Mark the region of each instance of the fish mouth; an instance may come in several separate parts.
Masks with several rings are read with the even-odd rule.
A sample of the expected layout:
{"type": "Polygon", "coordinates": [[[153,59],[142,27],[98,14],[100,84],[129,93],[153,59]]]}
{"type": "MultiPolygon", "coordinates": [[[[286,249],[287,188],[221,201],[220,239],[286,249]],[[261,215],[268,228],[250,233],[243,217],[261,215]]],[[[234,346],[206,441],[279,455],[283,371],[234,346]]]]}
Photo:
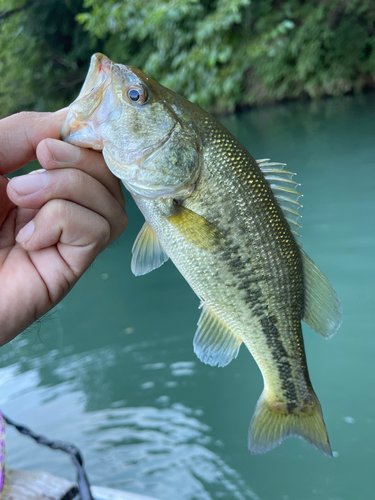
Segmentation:
{"type": "Polygon", "coordinates": [[[105,55],[100,53],[95,53],[91,58],[90,65],[87,76],[80,92],[75,102],[79,102],[80,99],[87,95],[91,92],[100,87],[107,81],[111,73],[111,69],[114,63],[105,55]]]}
{"type": "Polygon", "coordinates": [[[119,178],[125,178],[125,172],[132,172],[136,178],[142,169],[141,164],[144,159],[152,156],[155,151],[163,147],[174,133],[180,121],[173,111],[169,110],[174,119],[154,143],[145,143],[143,139],[133,148],[124,124],[118,123],[113,127],[123,132],[121,145],[111,135],[111,128],[108,123],[118,121],[124,116],[124,106],[131,105],[123,101],[123,89],[133,82],[140,81],[136,68],[115,63],[103,54],[97,53],[92,56],[88,73],[77,99],[69,106],[69,110],[61,131],[62,140],[81,147],[102,151],[107,164],[111,171],[119,178]]]}
{"type": "Polygon", "coordinates": [[[97,125],[109,119],[115,119],[114,112],[120,104],[113,92],[109,92],[112,81],[112,68],[114,64],[109,58],[102,54],[97,53],[92,56],[88,73],[81,90],[76,100],[70,105],[68,114],[63,124],[61,132],[61,139],[67,142],[83,147],[90,147],[97,150],[103,150],[103,145],[102,141],[97,132],[97,125]],[[103,102],[107,106],[100,106],[103,102]]]}

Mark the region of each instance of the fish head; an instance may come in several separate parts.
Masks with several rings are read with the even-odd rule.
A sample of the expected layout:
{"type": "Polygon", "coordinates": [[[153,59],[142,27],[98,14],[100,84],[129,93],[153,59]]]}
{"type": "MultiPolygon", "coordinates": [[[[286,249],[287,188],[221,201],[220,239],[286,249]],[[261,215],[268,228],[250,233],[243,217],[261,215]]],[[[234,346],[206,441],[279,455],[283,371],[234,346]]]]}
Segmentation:
{"type": "Polygon", "coordinates": [[[79,96],[70,106],[61,134],[63,140],[78,146],[101,150],[108,166],[113,173],[122,180],[127,188],[133,195],[151,198],[168,197],[182,199],[190,194],[199,175],[200,167],[201,145],[191,108],[192,104],[155,81],[137,68],[114,63],[101,53],[92,56],[89,71],[79,96]]]}

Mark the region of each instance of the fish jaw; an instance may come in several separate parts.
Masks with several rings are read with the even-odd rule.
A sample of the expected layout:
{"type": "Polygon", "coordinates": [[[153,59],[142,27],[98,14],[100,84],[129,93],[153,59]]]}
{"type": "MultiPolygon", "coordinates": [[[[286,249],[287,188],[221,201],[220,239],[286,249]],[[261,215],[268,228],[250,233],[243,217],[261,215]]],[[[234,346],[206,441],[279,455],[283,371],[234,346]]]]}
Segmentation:
{"type": "MultiPolygon", "coordinates": [[[[91,148],[97,150],[103,150],[103,143],[98,124],[109,117],[108,108],[104,113],[103,106],[100,114],[94,116],[95,112],[103,102],[105,91],[110,87],[111,79],[111,75],[112,61],[102,54],[98,53],[92,56],[89,70],[82,88],[77,98],[69,107],[68,114],[63,124],[61,132],[61,138],[65,141],[78,146],[91,148]]],[[[108,96],[107,101],[109,101],[112,96],[108,96]]]]}
{"type": "Polygon", "coordinates": [[[153,199],[163,197],[184,199],[193,191],[201,166],[201,146],[199,137],[190,119],[183,119],[168,103],[166,97],[177,96],[171,91],[166,89],[136,68],[114,63],[102,54],[95,54],[92,58],[88,74],[81,91],[76,100],[71,104],[61,132],[62,139],[74,145],[102,151],[107,165],[114,175],[121,179],[128,190],[134,195],[153,199]],[[143,99],[141,102],[132,102],[131,91],[139,92],[143,99]]]}

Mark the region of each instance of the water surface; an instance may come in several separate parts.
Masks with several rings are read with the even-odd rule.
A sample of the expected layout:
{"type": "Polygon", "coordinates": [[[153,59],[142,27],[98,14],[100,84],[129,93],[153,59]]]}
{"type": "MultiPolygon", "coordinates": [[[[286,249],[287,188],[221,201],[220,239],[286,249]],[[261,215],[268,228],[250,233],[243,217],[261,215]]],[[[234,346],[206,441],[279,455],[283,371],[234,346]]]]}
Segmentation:
{"type": "MultiPolygon", "coordinates": [[[[327,342],[303,325],[310,374],[321,404],[335,457],[331,460],[300,439],[289,439],[273,451],[263,456],[250,456],[247,451],[247,430],[257,400],[262,390],[261,374],[249,353],[243,346],[237,359],[223,369],[203,365],[193,354],[192,342],[199,314],[197,298],[170,262],[144,277],[134,277],[130,272],[131,246],[144,220],[127,194],[129,226],[124,235],[99,258],[74,289],[44,322],[0,350],[0,408],[10,417],[51,438],[71,441],[82,449],[91,483],[131,491],[165,500],[257,499],[264,500],[366,500],[373,497],[375,482],[374,297],[375,238],[374,233],[375,193],[374,94],[361,97],[336,99],[311,103],[292,103],[231,116],[222,120],[256,158],[269,158],[287,163],[289,169],[297,172],[303,195],[302,242],[307,252],[332,281],[343,303],[344,321],[337,335],[327,342]]],[[[10,467],[45,470],[73,480],[74,472],[69,460],[61,453],[44,449],[8,428],[8,455],[10,467]]]]}

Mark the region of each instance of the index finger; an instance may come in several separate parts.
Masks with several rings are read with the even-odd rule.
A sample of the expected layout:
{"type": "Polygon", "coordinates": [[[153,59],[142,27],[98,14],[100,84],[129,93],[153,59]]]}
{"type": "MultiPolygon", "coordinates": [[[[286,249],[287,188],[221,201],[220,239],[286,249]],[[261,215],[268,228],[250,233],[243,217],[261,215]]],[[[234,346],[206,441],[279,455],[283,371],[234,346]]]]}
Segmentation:
{"type": "Polygon", "coordinates": [[[69,108],[65,108],[53,113],[23,112],[15,114],[0,120],[0,175],[4,175],[18,169],[30,161],[36,159],[36,148],[39,142],[48,137],[55,138],[60,138],[61,127],[69,108]]]}
{"type": "Polygon", "coordinates": [[[58,140],[48,138],[39,143],[37,150],[37,157],[42,167],[47,170],[64,169],[78,169],[93,177],[106,187],[110,192],[119,202],[124,208],[125,202],[119,179],[113,175],[107,166],[101,153],[87,148],[83,148],[58,140]]]}

